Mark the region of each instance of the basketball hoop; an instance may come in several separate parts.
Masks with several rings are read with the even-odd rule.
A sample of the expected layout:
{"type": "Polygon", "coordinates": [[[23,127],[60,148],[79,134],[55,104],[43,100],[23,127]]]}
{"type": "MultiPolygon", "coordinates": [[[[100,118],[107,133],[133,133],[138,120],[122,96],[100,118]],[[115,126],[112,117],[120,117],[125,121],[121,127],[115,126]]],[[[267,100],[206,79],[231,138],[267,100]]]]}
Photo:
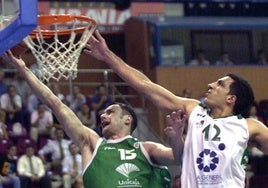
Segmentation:
{"type": "Polygon", "coordinates": [[[58,81],[62,78],[68,79],[70,78],[74,79],[77,75],[77,66],[79,57],[89,38],[90,38],[96,27],[96,21],[93,19],[85,16],[65,15],[38,15],[38,25],[36,29],[28,36],[23,40],[31,50],[36,59],[39,68],[38,73],[40,79],[48,82],[52,78],[58,81]]]}

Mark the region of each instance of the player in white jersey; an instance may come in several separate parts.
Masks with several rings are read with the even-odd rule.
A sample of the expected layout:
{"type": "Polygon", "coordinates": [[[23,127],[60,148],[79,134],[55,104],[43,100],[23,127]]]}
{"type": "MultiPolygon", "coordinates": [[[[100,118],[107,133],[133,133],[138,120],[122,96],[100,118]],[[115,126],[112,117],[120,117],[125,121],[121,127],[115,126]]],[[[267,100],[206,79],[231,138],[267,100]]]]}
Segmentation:
{"type": "Polygon", "coordinates": [[[233,74],[229,74],[208,85],[208,89],[204,101],[205,108],[201,106],[198,100],[179,97],[157,84],[152,82],[147,76],[130,66],[112,52],[108,47],[103,37],[96,31],[94,36],[89,39],[85,52],[99,60],[104,62],[110,66],[119,76],[135,89],[150,100],[161,110],[167,114],[172,114],[167,116],[168,127],[165,130],[167,135],[173,140],[177,140],[178,145],[176,153],[178,157],[182,157],[182,187],[186,188],[203,187],[244,187],[244,183],[245,173],[240,164],[245,149],[249,140],[253,141],[260,150],[268,155],[268,128],[262,123],[256,120],[248,118],[243,118],[254,100],[253,92],[249,84],[241,78],[233,74]],[[189,121],[188,131],[185,143],[182,136],[185,127],[175,124],[180,113],[176,112],[179,108],[185,114],[189,121]]]}

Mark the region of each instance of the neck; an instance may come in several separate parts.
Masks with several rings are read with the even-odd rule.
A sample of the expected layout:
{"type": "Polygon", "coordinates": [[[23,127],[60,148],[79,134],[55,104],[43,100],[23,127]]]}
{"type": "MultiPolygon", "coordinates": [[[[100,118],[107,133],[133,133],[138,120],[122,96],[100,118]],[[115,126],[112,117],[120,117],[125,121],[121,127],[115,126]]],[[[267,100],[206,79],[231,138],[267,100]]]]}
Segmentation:
{"type": "Polygon", "coordinates": [[[123,137],[118,135],[114,135],[109,137],[108,136],[107,140],[114,140],[122,138],[123,137]]]}
{"type": "Polygon", "coordinates": [[[216,118],[225,117],[234,115],[233,114],[233,112],[229,110],[226,109],[222,110],[218,109],[217,111],[217,109],[213,109],[210,114],[211,117],[216,118]]]}
{"type": "Polygon", "coordinates": [[[104,137],[108,140],[115,140],[123,138],[129,135],[130,134],[121,134],[123,135],[115,134],[117,135],[112,135],[108,137],[104,137]]]}

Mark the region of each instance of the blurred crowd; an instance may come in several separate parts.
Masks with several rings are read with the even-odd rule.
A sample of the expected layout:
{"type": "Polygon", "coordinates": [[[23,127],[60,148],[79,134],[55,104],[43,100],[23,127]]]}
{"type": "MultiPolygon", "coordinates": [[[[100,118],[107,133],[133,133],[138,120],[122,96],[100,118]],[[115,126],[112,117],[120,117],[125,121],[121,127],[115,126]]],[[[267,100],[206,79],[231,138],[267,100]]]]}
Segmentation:
{"type": "MultiPolygon", "coordinates": [[[[31,89],[25,81],[16,72],[12,74],[4,72],[0,69],[0,149],[0,187],[8,187],[21,188],[38,187],[55,188],[59,187],[66,188],[83,188],[82,173],[82,161],[80,152],[78,147],[67,137],[59,123],[49,107],[41,102],[31,91],[31,89]]],[[[82,93],[78,85],[72,85],[72,92],[65,95],[61,92],[61,89],[58,83],[51,83],[48,87],[67,105],[73,110],[84,125],[94,130],[101,135],[100,120],[99,116],[106,107],[113,103],[113,98],[107,93],[107,88],[102,84],[96,87],[95,93],[87,94],[82,93]]]]}

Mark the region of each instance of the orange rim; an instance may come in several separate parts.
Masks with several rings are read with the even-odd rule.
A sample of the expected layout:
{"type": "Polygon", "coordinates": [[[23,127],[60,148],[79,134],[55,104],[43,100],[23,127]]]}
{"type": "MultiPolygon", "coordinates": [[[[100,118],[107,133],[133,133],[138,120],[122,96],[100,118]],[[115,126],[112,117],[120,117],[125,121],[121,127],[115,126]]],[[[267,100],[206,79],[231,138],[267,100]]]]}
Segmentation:
{"type": "MultiPolygon", "coordinates": [[[[38,24],[39,26],[52,24],[59,23],[63,23],[72,21],[76,20],[83,21],[90,23],[91,23],[91,25],[95,27],[96,25],[96,21],[93,19],[89,17],[84,16],[72,15],[64,15],[56,14],[54,15],[38,15],[38,24]]],[[[59,35],[67,35],[71,34],[72,30],[71,29],[53,30],[46,30],[40,29],[41,32],[44,38],[51,38],[55,36],[55,32],[56,33],[59,35]]],[[[83,33],[86,27],[84,26],[76,28],[73,30],[77,33],[83,33]]],[[[36,34],[40,32],[39,31],[38,29],[36,29],[30,34],[31,38],[35,39],[36,38],[36,34]]]]}

